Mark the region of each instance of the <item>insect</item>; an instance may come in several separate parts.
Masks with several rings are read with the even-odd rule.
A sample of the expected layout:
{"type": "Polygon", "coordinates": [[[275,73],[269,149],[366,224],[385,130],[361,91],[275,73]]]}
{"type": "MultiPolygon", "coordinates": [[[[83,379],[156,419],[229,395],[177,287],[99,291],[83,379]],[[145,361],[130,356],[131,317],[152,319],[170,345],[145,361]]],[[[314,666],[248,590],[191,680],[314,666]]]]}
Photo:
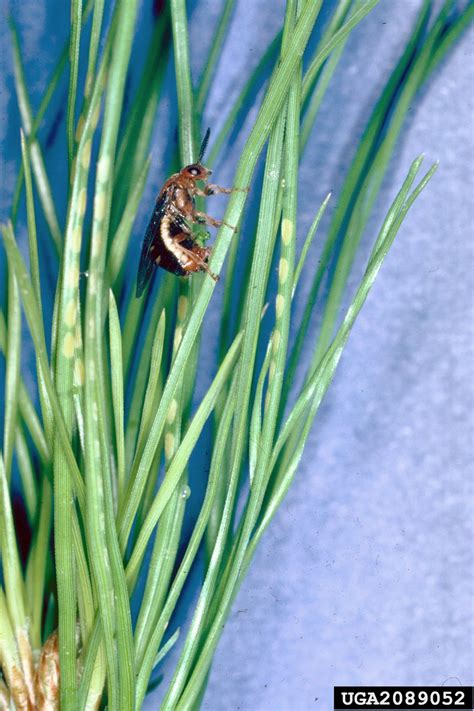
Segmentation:
{"type": "Polygon", "coordinates": [[[212,171],[202,164],[210,133],[208,128],[202,143],[197,163],[187,165],[178,173],[172,175],[164,184],[158,196],[143,242],[138,270],[136,296],[140,297],[149,281],[157,265],[179,276],[185,277],[194,272],[206,271],[216,282],[220,278],[209,269],[208,262],[212,250],[197,243],[192,227],[193,224],[205,224],[217,227],[223,224],[236,231],[236,228],[195,209],[195,196],[206,197],[213,194],[222,193],[229,194],[233,192],[248,189],[234,188],[225,188],[207,182],[212,171]],[[199,182],[205,183],[203,188],[198,187],[199,182]]]}

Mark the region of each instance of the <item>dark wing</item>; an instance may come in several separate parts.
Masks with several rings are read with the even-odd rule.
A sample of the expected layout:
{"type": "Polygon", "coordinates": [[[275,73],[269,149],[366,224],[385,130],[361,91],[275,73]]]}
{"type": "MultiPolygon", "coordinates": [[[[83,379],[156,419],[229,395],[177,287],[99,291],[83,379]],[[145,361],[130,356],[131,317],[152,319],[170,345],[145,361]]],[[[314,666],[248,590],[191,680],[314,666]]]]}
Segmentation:
{"type": "Polygon", "coordinates": [[[156,266],[157,250],[160,232],[161,221],[165,212],[167,197],[166,193],[159,196],[156,202],[155,207],[146,231],[143,242],[142,247],[139,264],[137,278],[136,297],[139,298],[142,294],[150,279],[156,266]]]}

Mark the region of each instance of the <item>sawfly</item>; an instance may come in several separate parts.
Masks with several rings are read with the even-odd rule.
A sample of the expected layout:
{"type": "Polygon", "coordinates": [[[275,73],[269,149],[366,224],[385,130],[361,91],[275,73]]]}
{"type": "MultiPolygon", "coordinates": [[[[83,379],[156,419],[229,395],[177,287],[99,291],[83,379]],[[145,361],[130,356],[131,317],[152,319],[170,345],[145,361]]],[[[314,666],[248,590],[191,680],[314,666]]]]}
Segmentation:
{"type": "Polygon", "coordinates": [[[186,166],[178,173],[172,175],[164,184],[157,198],[153,212],[144,237],[138,270],[136,295],[139,299],[150,280],[156,265],[178,276],[185,277],[192,273],[205,271],[216,281],[220,278],[209,269],[208,261],[212,251],[210,247],[203,247],[197,242],[191,225],[202,224],[218,227],[224,224],[236,232],[235,228],[196,209],[195,200],[197,196],[205,197],[220,193],[229,194],[233,192],[248,189],[234,188],[224,188],[208,182],[212,171],[201,163],[211,134],[209,128],[202,142],[197,162],[186,166]],[[204,183],[203,188],[199,187],[197,183],[204,183]]]}

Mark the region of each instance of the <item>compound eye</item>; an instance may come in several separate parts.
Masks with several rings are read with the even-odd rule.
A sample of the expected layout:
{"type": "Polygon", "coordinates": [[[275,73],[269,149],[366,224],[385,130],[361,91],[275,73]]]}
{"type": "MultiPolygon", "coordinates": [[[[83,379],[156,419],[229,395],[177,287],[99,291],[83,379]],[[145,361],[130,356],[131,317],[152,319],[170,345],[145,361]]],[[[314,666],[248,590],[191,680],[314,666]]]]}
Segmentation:
{"type": "Polygon", "coordinates": [[[199,173],[198,169],[194,168],[192,168],[188,171],[194,176],[197,176],[199,173]]]}

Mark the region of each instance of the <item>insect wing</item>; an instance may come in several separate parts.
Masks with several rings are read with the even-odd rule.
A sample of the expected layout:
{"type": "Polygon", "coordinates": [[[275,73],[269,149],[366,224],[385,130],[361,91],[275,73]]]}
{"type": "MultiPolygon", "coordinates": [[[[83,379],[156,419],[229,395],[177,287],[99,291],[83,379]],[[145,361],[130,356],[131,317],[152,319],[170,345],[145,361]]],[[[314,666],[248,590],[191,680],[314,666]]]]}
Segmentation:
{"type": "Polygon", "coordinates": [[[155,269],[158,249],[161,221],[165,212],[166,196],[160,196],[157,201],[143,240],[138,270],[137,278],[136,297],[139,298],[146,287],[155,269]]]}

